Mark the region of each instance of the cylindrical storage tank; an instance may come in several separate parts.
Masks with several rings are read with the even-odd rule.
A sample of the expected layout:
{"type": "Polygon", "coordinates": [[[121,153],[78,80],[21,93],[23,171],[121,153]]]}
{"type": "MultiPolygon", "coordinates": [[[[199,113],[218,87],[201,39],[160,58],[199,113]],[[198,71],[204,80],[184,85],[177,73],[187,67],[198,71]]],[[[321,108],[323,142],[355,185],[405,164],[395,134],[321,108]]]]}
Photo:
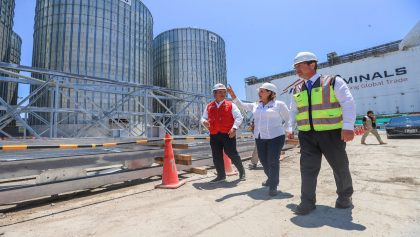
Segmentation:
{"type": "MultiPolygon", "coordinates": [[[[146,6],[139,0],[37,0],[36,5],[34,33],[34,42],[32,64],[35,67],[51,69],[75,74],[91,76],[107,79],[152,85],[153,61],[153,18],[146,6]]],[[[87,109],[98,109],[86,102],[86,96],[94,98],[94,103],[104,110],[111,108],[120,98],[116,96],[101,92],[83,92],[82,96],[70,91],[67,93],[78,105],[87,109]]],[[[93,118],[83,116],[83,118],[73,115],[66,120],[68,124],[80,124],[89,123],[93,118]]],[[[125,103],[123,107],[118,109],[124,112],[140,112],[141,106],[133,102],[125,103]]],[[[49,96],[45,96],[37,105],[50,108],[51,102],[49,96]]],[[[70,103],[61,98],[59,103],[61,108],[73,108],[74,104],[70,103]]],[[[129,120],[132,118],[123,118],[129,120]]]]}
{"type": "MultiPolygon", "coordinates": [[[[0,0],[0,62],[8,62],[10,41],[11,41],[13,23],[15,0],[0,0]]],[[[8,82],[4,82],[0,81],[0,97],[9,104],[15,104],[17,96],[12,93],[12,89],[16,88],[15,84],[8,82]],[[15,98],[12,97],[15,96],[15,98]]],[[[0,118],[6,113],[4,111],[0,111],[0,118]]],[[[0,76],[6,76],[8,75],[0,74],[0,76]]]]}
{"type": "Polygon", "coordinates": [[[20,64],[21,58],[21,52],[22,40],[20,36],[15,32],[12,31],[9,47],[8,54],[8,62],[15,64],[20,64]]]}
{"type": "Polygon", "coordinates": [[[0,61],[7,61],[7,54],[13,26],[13,20],[14,14],[15,0],[0,0],[0,61]]]}
{"type": "MultiPolygon", "coordinates": [[[[21,56],[21,50],[22,40],[20,36],[16,33],[12,31],[11,37],[10,39],[9,48],[7,54],[7,62],[15,64],[20,64],[21,56]]],[[[9,103],[15,105],[17,104],[18,88],[18,84],[13,82],[9,82],[8,84],[7,95],[8,100],[9,98],[9,103]]],[[[11,70],[17,72],[19,72],[16,70],[11,70]]]]}
{"type": "Polygon", "coordinates": [[[160,34],[154,39],[154,85],[201,94],[211,95],[214,84],[219,83],[227,84],[226,65],[225,42],[218,34],[203,29],[189,28],[180,28],[167,31],[160,34]]]}
{"type": "MultiPolygon", "coordinates": [[[[22,40],[20,36],[16,33],[12,31],[12,32],[6,57],[6,61],[10,63],[16,64],[20,64],[21,56],[21,50],[22,40]]],[[[8,83],[3,83],[5,87],[4,88],[5,93],[4,94],[7,102],[11,105],[16,105],[17,103],[18,91],[18,83],[12,82],[6,82],[8,83]]],[[[16,123],[14,119],[8,126],[14,127],[16,123]]],[[[20,71],[14,70],[8,70],[18,73],[20,71]]]]}
{"type": "MultiPolygon", "coordinates": [[[[212,87],[217,83],[222,83],[226,85],[227,80],[225,42],[219,35],[208,30],[192,28],[179,28],[160,33],[154,40],[154,84],[162,87],[196,93],[212,97],[212,87]]],[[[173,101],[169,100],[165,102],[167,108],[171,107],[173,112],[184,118],[184,124],[195,124],[197,127],[197,121],[190,119],[202,113],[203,106],[193,105],[186,110],[179,104],[174,106],[173,101]]],[[[155,112],[162,113],[166,113],[165,107],[155,104],[154,107],[155,112]]]]}

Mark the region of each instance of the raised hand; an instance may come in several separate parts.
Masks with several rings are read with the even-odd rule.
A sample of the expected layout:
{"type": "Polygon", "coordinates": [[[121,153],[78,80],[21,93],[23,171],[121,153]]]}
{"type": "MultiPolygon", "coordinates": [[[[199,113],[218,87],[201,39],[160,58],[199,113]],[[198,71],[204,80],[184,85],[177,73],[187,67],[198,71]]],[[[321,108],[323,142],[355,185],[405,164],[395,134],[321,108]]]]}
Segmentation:
{"type": "Polygon", "coordinates": [[[227,90],[228,94],[233,98],[231,99],[236,99],[236,96],[234,92],[232,87],[230,86],[232,85],[228,85],[227,88],[227,90]]]}

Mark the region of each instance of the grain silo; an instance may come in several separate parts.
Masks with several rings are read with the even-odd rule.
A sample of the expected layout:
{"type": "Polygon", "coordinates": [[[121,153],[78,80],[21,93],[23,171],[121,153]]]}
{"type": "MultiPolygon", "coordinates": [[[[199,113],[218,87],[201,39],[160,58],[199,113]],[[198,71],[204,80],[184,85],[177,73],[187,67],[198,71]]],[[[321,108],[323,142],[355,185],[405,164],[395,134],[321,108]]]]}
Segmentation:
{"type": "MultiPolygon", "coordinates": [[[[32,63],[33,67],[44,68],[68,73],[141,84],[152,84],[153,17],[141,0],[103,0],[99,1],[85,0],[37,0],[36,7],[34,33],[34,43],[32,63]]],[[[94,99],[94,103],[104,110],[110,109],[120,98],[101,92],[83,92],[83,95],[69,91],[66,96],[72,98],[72,103],[60,98],[60,108],[74,108],[75,103],[88,110],[93,110],[97,109],[83,98],[87,96],[94,99]]],[[[89,123],[92,117],[76,115],[68,116],[62,123],[73,124],[80,124],[89,123]]],[[[140,112],[142,108],[134,103],[126,103],[119,109],[123,112],[140,112]]],[[[51,103],[49,96],[45,96],[35,104],[40,107],[50,107],[51,103]]],[[[48,115],[44,114],[44,118],[48,119],[48,115]]],[[[32,124],[38,124],[33,119],[32,124]]],[[[139,121],[129,121],[134,123],[139,121]]]]}

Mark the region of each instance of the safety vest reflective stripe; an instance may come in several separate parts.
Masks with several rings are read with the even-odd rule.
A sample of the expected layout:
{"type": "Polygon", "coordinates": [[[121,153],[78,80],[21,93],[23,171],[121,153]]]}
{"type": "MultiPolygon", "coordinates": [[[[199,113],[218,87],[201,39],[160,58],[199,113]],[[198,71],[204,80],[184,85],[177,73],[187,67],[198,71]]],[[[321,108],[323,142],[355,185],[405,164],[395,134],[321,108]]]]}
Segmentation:
{"type": "Polygon", "coordinates": [[[327,78],[321,77],[322,81],[321,81],[323,88],[323,104],[327,104],[331,103],[330,101],[331,97],[330,99],[331,94],[330,89],[331,91],[331,86],[329,86],[330,82],[330,80],[325,79],[327,78]]]}
{"type": "MultiPolygon", "coordinates": [[[[327,125],[340,123],[342,120],[343,119],[342,116],[338,116],[340,117],[326,118],[313,118],[312,120],[314,124],[320,125],[325,124],[327,125]]],[[[305,119],[297,121],[298,126],[310,125],[310,123],[309,119],[305,119]]]]}
{"type": "MultiPolygon", "coordinates": [[[[328,104],[324,104],[310,105],[312,106],[312,110],[323,110],[327,109],[340,108],[340,104],[337,102],[333,102],[335,103],[328,104]]],[[[309,110],[309,106],[304,106],[300,108],[298,108],[299,113],[307,112],[309,110]]]]}

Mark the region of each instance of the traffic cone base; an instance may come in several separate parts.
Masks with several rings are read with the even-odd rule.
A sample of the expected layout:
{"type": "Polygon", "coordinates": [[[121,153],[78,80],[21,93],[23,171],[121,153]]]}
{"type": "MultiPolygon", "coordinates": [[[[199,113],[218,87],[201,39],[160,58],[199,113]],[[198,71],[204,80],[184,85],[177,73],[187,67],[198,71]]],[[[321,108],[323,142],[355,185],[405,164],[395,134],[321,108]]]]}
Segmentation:
{"type": "Polygon", "coordinates": [[[225,172],[226,176],[233,176],[238,174],[238,172],[234,170],[234,171],[229,172],[225,172]]]}
{"type": "Polygon", "coordinates": [[[179,181],[173,151],[172,147],[171,138],[169,134],[166,134],[165,139],[164,158],[163,169],[162,180],[162,184],[158,185],[155,186],[155,188],[175,189],[181,186],[187,182],[185,180],[179,181]]]}
{"type": "Polygon", "coordinates": [[[170,189],[175,189],[185,184],[186,182],[186,180],[180,180],[182,181],[178,181],[178,183],[172,184],[160,184],[155,186],[155,188],[170,189]]]}

